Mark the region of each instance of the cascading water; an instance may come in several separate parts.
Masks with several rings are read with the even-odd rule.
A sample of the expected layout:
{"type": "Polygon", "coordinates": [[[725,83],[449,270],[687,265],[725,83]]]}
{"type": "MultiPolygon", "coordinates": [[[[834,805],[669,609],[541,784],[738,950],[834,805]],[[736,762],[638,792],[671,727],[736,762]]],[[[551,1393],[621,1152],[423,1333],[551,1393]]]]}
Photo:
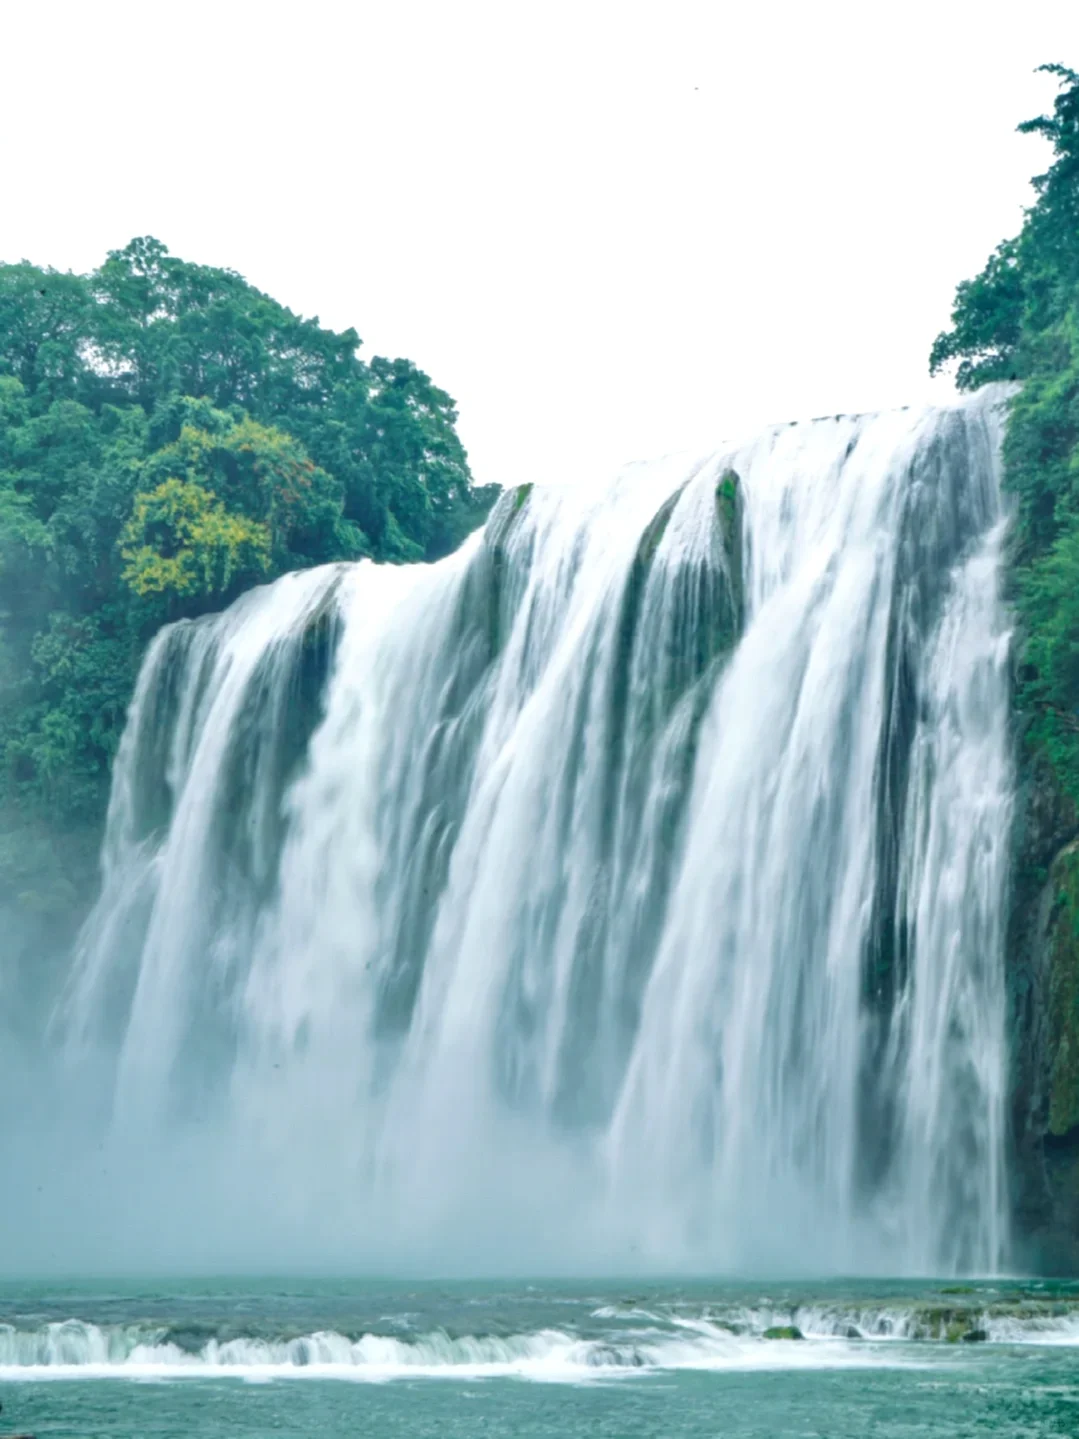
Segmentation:
{"type": "MultiPolygon", "coordinates": [[[[999,393],[987,391],[952,408],[792,424],[704,462],[631,466],[606,490],[524,489],[505,493],[483,534],[436,567],[338,566],[289,577],[248,595],[224,615],[165,629],[147,655],[116,770],[102,888],[51,1029],[72,1073],[106,1078],[108,1155],[143,1154],[206,1233],[217,1223],[264,1236],[260,1260],[457,1269],[995,1270],[1006,1254],[1001,946],[1011,788],[1007,719],[1007,618],[996,590],[1002,521],[998,471],[999,393]]],[[[128,1168],[128,1207],[147,1209],[145,1173],[128,1168]]]]}

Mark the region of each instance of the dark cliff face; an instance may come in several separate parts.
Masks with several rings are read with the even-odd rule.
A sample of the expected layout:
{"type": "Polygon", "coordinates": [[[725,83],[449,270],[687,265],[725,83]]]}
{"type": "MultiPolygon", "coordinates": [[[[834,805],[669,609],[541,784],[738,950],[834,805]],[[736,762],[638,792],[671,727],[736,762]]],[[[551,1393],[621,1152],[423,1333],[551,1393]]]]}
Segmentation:
{"type": "Polygon", "coordinates": [[[1060,789],[1046,762],[1026,751],[1020,731],[1012,890],[1006,959],[1011,1063],[1010,1085],[1013,1195],[1018,1267],[1047,1272],[1079,1272],[1079,813],[1060,789]]]}

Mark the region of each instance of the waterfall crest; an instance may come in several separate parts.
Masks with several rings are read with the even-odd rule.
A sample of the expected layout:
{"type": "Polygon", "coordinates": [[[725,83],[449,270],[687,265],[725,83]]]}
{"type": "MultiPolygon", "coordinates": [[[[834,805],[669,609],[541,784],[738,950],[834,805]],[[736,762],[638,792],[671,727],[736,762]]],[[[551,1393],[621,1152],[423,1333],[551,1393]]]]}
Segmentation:
{"type": "Polygon", "coordinates": [[[313,1228],[339,1262],[448,1268],[994,1271],[1005,1262],[1003,914],[1012,787],[1008,733],[1007,616],[1000,599],[999,392],[987,391],[949,408],[789,424],[709,459],[631,466],[606,488],[507,491],[482,534],[435,567],[337,566],[285,577],[217,616],[165,629],[147,655],[116,767],[100,900],[85,930],[51,1030],[69,1065],[106,1076],[109,1145],[188,1155],[177,1172],[193,1197],[213,1173],[247,1223],[302,1260],[313,1228]]]}

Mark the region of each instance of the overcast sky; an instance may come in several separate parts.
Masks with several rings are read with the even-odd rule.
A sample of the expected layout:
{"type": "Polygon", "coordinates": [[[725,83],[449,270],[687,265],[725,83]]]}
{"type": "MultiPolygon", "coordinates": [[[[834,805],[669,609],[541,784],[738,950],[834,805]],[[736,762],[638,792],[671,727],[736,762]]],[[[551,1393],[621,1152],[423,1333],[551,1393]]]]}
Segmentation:
{"type": "Polygon", "coordinates": [[[1014,134],[1015,123],[1047,108],[1056,89],[1034,66],[1057,59],[1079,69],[1078,0],[858,0],[614,3],[551,0],[235,3],[0,2],[0,256],[85,270],[136,234],[153,234],[186,259],[230,266],[295,310],[361,332],[365,354],[409,355],[455,396],[477,480],[507,482],[574,476],[668,450],[709,448],[767,421],[917,402],[931,394],[925,355],[948,315],[955,282],[977,270],[998,240],[1017,230],[1045,144],[1014,134]]]}

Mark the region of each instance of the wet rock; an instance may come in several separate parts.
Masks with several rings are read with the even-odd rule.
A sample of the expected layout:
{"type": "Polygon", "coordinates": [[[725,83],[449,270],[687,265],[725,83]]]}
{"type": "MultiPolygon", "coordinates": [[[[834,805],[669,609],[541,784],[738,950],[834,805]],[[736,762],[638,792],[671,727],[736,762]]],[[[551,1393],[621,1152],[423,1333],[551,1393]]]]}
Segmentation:
{"type": "Polygon", "coordinates": [[[1027,748],[1020,715],[1016,809],[1013,836],[1012,888],[1005,965],[1010,1072],[1010,1166],[1017,1265],[1037,1272],[1079,1273],[1079,839],[1079,817],[1070,798],[1062,792],[1047,758],[1027,748]]]}

